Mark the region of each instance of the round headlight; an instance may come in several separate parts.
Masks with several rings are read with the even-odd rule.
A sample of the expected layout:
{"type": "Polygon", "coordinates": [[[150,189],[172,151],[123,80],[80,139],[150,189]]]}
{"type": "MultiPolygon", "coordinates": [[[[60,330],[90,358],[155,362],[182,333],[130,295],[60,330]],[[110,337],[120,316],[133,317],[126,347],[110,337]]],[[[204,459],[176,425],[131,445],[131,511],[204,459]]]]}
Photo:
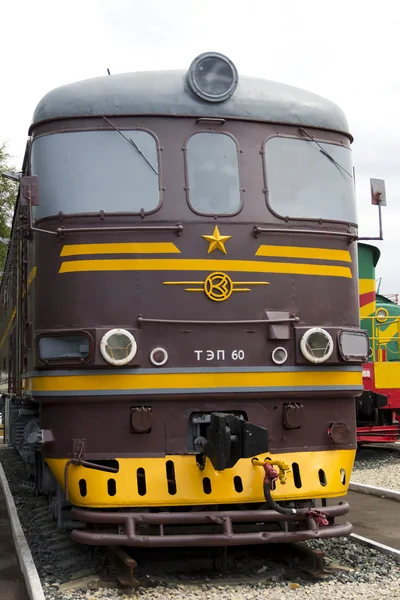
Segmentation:
{"type": "Polygon", "coordinates": [[[188,73],[188,82],[191,89],[196,95],[205,100],[212,102],[221,102],[226,100],[232,96],[236,90],[238,83],[238,73],[236,68],[232,61],[222,54],[214,52],[207,52],[198,56],[191,64],[188,73]]]}
{"type": "Polygon", "coordinates": [[[137,350],[137,344],[132,334],[124,329],[112,329],[103,336],[100,343],[100,350],[103,357],[107,362],[115,366],[122,366],[127,364],[135,357],[137,350]]]}
{"type": "Polygon", "coordinates": [[[272,359],[275,364],[281,364],[285,363],[288,357],[288,354],[286,349],[282,347],[278,347],[273,350],[272,355],[272,359]]]}
{"type": "Polygon", "coordinates": [[[305,333],[301,339],[300,344],[301,351],[304,357],[309,361],[313,363],[321,363],[326,361],[332,354],[334,345],[331,335],[325,330],[321,328],[312,328],[305,333]]]}
{"type": "Polygon", "coordinates": [[[377,321],[379,321],[381,323],[385,322],[387,319],[389,314],[387,309],[385,308],[379,308],[377,311],[376,315],[377,321]]]}

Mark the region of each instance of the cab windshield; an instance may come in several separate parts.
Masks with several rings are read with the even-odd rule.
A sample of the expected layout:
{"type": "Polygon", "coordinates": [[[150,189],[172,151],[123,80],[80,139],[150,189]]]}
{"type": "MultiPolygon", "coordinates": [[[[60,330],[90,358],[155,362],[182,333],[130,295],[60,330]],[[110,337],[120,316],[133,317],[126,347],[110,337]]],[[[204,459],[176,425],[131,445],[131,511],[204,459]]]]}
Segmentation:
{"type": "Polygon", "coordinates": [[[60,133],[42,136],[35,139],[32,148],[32,174],[40,176],[40,206],[34,207],[34,217],[39,218],[54,215],[61,211],[66,214],[81,213],[97,213],[102,210],[106,212],[127,212],[136,213],[154,211],[160,205],[158,156],[156,140],[149,132],[134,130],[123,130],[124,135],[134,143],[126,142],[117,131],[93,131],[60,133]]]}
{"type": "Polygon", "coordinates": [[[241,208],[240,186],[238,156],[238,149],[233,138],[224,133],[202,132],[191,136],[187,145],[187,184],[189,204],[192,209],[199,214],[208,215],[229,215],[236,214],[241,208]]]}
{"type": "Polygon", "coordinates": [[[349,148],[335,144],[282,137],[272,137],[264,145],[264,154],[269,206],[278,215],[284,217],[343,221],[356,224],[357,220],[351,153],[349,148]]]}

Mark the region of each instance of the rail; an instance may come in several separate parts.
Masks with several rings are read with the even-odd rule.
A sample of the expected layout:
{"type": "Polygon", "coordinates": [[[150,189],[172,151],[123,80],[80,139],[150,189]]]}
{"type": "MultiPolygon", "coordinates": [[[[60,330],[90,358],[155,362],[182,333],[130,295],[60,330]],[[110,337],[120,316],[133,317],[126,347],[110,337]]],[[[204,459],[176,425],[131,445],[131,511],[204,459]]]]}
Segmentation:
{"type": "MultiPolygon", "coordinates": [[[[21,525],[16,507],[5,473],[0,463],[0,489],[4,496],[4,500],[10,522],[12,534],[20,568],[24,579],[27,592],[30,600],[45,600],[45,597],[41,582],[26,538],[21,525]]],[[[0,597],[3,598],[1,593],[0,597]]]]}

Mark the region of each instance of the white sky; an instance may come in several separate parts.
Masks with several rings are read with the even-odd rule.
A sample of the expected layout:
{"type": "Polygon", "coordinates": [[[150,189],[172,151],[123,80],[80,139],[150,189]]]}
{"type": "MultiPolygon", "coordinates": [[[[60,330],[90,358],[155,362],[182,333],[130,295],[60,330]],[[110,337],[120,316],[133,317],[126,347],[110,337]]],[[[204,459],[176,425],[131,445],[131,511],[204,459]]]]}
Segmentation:
{"type": "Polygon", "coordinates": [[[35,106],[44,94],[56,87],[75,81],[107,74],[108,67],[113,74],[129,71],[186,68],[197,54],[209,50],[219,51],[232,58],[240,74],[274,80],[300,87],[321,95],[337,103],[346,113],[354,137],[353,154],[356,174],[360,235],[376,235],[378,231],[377,212],[370,204],[369,177],[385,178],[388,204],[383,216],[385,241],[378,244],[383,252],[376,275],[383,278],[381,292],[400,293],[400,271],[396,254],[400,240],[400,172],[399,157],[400,131],[398,115],[400,108],[400,3],[396,0],[336,0],[332,2],[320,0],[71,0],[64,2],[53,0],[13,0],[2,4],[0,15],[0,141],[7,141],[16,166],[21,167],[28,129],[35,106]]]}

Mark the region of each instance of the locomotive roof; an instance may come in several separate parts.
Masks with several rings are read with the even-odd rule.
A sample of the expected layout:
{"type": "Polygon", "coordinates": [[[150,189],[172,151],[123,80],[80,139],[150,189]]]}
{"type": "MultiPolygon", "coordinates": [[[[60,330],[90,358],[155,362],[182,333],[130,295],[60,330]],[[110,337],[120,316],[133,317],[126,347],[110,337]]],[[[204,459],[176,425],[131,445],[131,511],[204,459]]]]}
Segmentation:
{"type": "Polygon", "coordinates": [[[31,128],[41,122],[61,118],[101,116],[148,115],[231,118],[307,126],[342,132],[351,138],[346,117],[340,108],[329,100],[304,90],[284,84],[252,77],[240,76],[236,93],[229,99],[220,103],[212,103],[200,100],[190,90],[186,80],[187,72],[183,71],[161,71],[126,73],[100,77],[81,81],[56,88],[45,95],[36,107],[31,128]]]}

